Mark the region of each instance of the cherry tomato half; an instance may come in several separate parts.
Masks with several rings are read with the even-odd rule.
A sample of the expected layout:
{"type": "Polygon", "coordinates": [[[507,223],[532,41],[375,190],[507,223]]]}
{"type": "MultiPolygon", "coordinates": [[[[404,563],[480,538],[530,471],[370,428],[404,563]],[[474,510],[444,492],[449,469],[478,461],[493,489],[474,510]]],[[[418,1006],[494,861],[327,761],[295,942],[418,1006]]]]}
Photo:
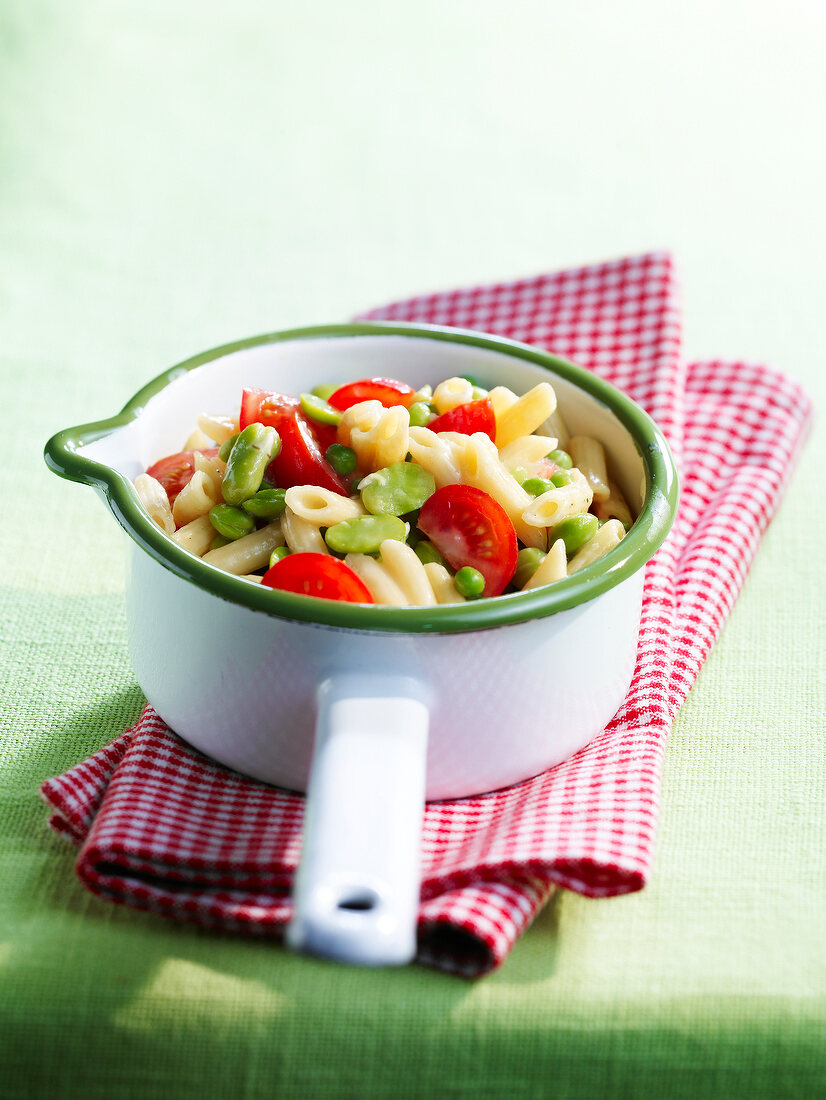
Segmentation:
{"type": "Polygon", "coordinates": [[[328,403],[340,410],[345,410],[355,404],[369,400],[378,400],[385,408],[400,405],[407,407],[412,403],[416,391],[408,385],[395,379],[381,378],[367,378],[343,385],[328,398],[328,403]]]}
{"type": "MultiPolygon", "coordinates": [[[[171,506],[182,489],[189,483],[194,471],[194,451],[190,450],[176,453],[160,459],[147,469],[146,473],[157,480],[165,488],[171,506]]],[[[214,457],[218,455],[218,448],[210,448],[200,451],[207,457],[214,457]]]]}
{"type": "Polygon", "coordinates": [[[448,431],[471,435],[477,432],[483,432],[495,441],[496,425],[493,404],[488,396],[479,400],[466,403],[458,406],[438,416],[426,425],[430,430],[436,432],[448,431]]]}
{"type": "Polygon", "coordinates": [[[289,488],[295,485],[312,484],[321,486],[342,495],[349,495],[348,486],[325,459],[321,443],[308,419],[301,410],[299,400],[291,396],[259,390],[244,390],[242,398],[239,425],[242,431],[249,423],[257,422],[274,427],[278,432],[282,443],[280,451],[267,468],[266,480],[282,488],[289,488]]]}
{"type": "Polygon", "coordinates": [[[264,574],[261,583],[271,588],[329,599],[358,603],[374,603],[373,597],[360,577],[342,561],[322,553],[300,552],[288,555],[277,562],[264,574]]]}
{"type": "Polygon", "coordinates": [[[452,484],[439,489],[427,499],[418,516],[417,524],[455,571],[469,564],[485,577],[484,597],[500,595],[516,570],[518,549],[516,532],[510,519],[500,504],[484,491],[464,484],[452,484]]]}

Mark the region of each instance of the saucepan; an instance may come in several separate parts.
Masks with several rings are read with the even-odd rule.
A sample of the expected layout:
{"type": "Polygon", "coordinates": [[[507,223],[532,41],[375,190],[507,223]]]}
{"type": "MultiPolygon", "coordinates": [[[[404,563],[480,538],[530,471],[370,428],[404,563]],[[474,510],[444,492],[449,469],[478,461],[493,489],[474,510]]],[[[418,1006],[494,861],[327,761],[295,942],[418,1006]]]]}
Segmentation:
{"type": "Polygon", "coordinates": [[[46,462],[63,477],[95,487],[129,539],[126,593],[130,657],[146,699],[175,733],[202,752],[255,779],[307,794],[302,850],[287,941],[294,949],[363,965],[403,964],[413,958],[420,885],[420,839],[424,801],[466,797],[519,783],[571,756],[602,730],[618,708],[630,684],[637,646],[645,565],[663,541],[676,514],[677,484],[673,460],[662,434],[640,406],[589,372],[544,351],[495,336],[431,326],[374,323],[306,328],[245,339],[201,354],[157,376],[111,418],[61,431],[46,446],[46,462]],[[298,394],[318,384],[391,376],[417,387],[458,375],[525,393],[539,381],[551,381],[569,432],[595,436],[603,443],[618,483],[637,518],[623,540],[599,561],[552,585],[459,604],[402,608],[341,602],[269,589],[219,570],[179,546],[147,516],[132,481],[158,458],[180,450],[199,413],[236,411],[244,387],[298,394]]]}

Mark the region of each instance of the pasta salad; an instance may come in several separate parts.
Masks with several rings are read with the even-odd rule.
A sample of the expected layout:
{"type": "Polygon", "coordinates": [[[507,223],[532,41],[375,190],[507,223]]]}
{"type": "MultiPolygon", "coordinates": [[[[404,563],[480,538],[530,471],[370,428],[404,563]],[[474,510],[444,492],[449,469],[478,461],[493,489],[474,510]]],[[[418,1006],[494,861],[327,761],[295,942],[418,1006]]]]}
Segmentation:
{"type": "Polygon", "coordinates": [[[134,480],[137,493],[149,516],[179,545],[218,568],[272,588],[344,601],[402,606],[429,606],[500,595],[554,583],[593,563],[618,544],[633,521],[627,502],[610,476],[603,445],[591,436],[567,435],[551,384],[542,381],[520,397],[502,385],[486,391],[469,378],[453,377],[418,390],[396,379],[368,377],[339,386],[322,386],[296,396],[255,389],[243,390],[238,416],[203,414],[181,452],[160,459],[134,480]]]}

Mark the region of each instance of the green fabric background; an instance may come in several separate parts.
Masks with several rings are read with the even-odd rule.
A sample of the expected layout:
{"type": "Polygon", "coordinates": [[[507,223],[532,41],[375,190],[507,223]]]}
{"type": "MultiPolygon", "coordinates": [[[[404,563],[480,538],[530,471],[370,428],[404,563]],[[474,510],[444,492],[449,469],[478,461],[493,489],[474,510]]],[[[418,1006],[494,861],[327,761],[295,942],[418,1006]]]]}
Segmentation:
{"type": "Polygon", "coordinates": [[[341,320],[377,303],[421,291],[524,275],[661,246],[673,248],[683,272],[686,352],[774,362],[823,398],[822,316],[826,178],[822,131],[826,84],[826,18],[817,0],[679,5],[421,0],[415,4],[136,0],[4,0],[0,5],[0,354],[4,419],[0,796],[0,1093],[4,1098],[337,1097],[810,1097],[826,1092],[823,563],[822,434],[814,435],[733,615],[676,724],[668,749],[655,877],[644,893],[610,901],[558,895],[496,974],[473,984],[420,969],[370,973],[288,955],[278,946],[199,932],[99,902],[75,882],[71,849],[47,830],[38,784],[104,744],[137,716],[142,703],[127,661],[121,534],[92,492],[51,477],[41,459],[42,444],[56,429],[112,413],[147,379],[181,358],[224,341],[292,325],[341,320]]]}

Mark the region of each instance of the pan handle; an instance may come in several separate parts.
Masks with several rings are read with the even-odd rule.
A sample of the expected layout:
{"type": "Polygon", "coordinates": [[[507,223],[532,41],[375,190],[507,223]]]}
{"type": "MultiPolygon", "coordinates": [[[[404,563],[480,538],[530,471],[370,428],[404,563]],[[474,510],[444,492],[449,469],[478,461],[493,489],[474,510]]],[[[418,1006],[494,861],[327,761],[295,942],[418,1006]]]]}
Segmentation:
{"type": "Polygon", "coordinates": [[[294,915],[287,929],[287,945],[295,950],[364,966],[402,965],[415,956],[421,870],[420,859],[429,714],[424,686],[409,677],[347,674],[325,681],[319,690],[315,745],[307,794],[302,853],[294,890],[294,915]]]}

